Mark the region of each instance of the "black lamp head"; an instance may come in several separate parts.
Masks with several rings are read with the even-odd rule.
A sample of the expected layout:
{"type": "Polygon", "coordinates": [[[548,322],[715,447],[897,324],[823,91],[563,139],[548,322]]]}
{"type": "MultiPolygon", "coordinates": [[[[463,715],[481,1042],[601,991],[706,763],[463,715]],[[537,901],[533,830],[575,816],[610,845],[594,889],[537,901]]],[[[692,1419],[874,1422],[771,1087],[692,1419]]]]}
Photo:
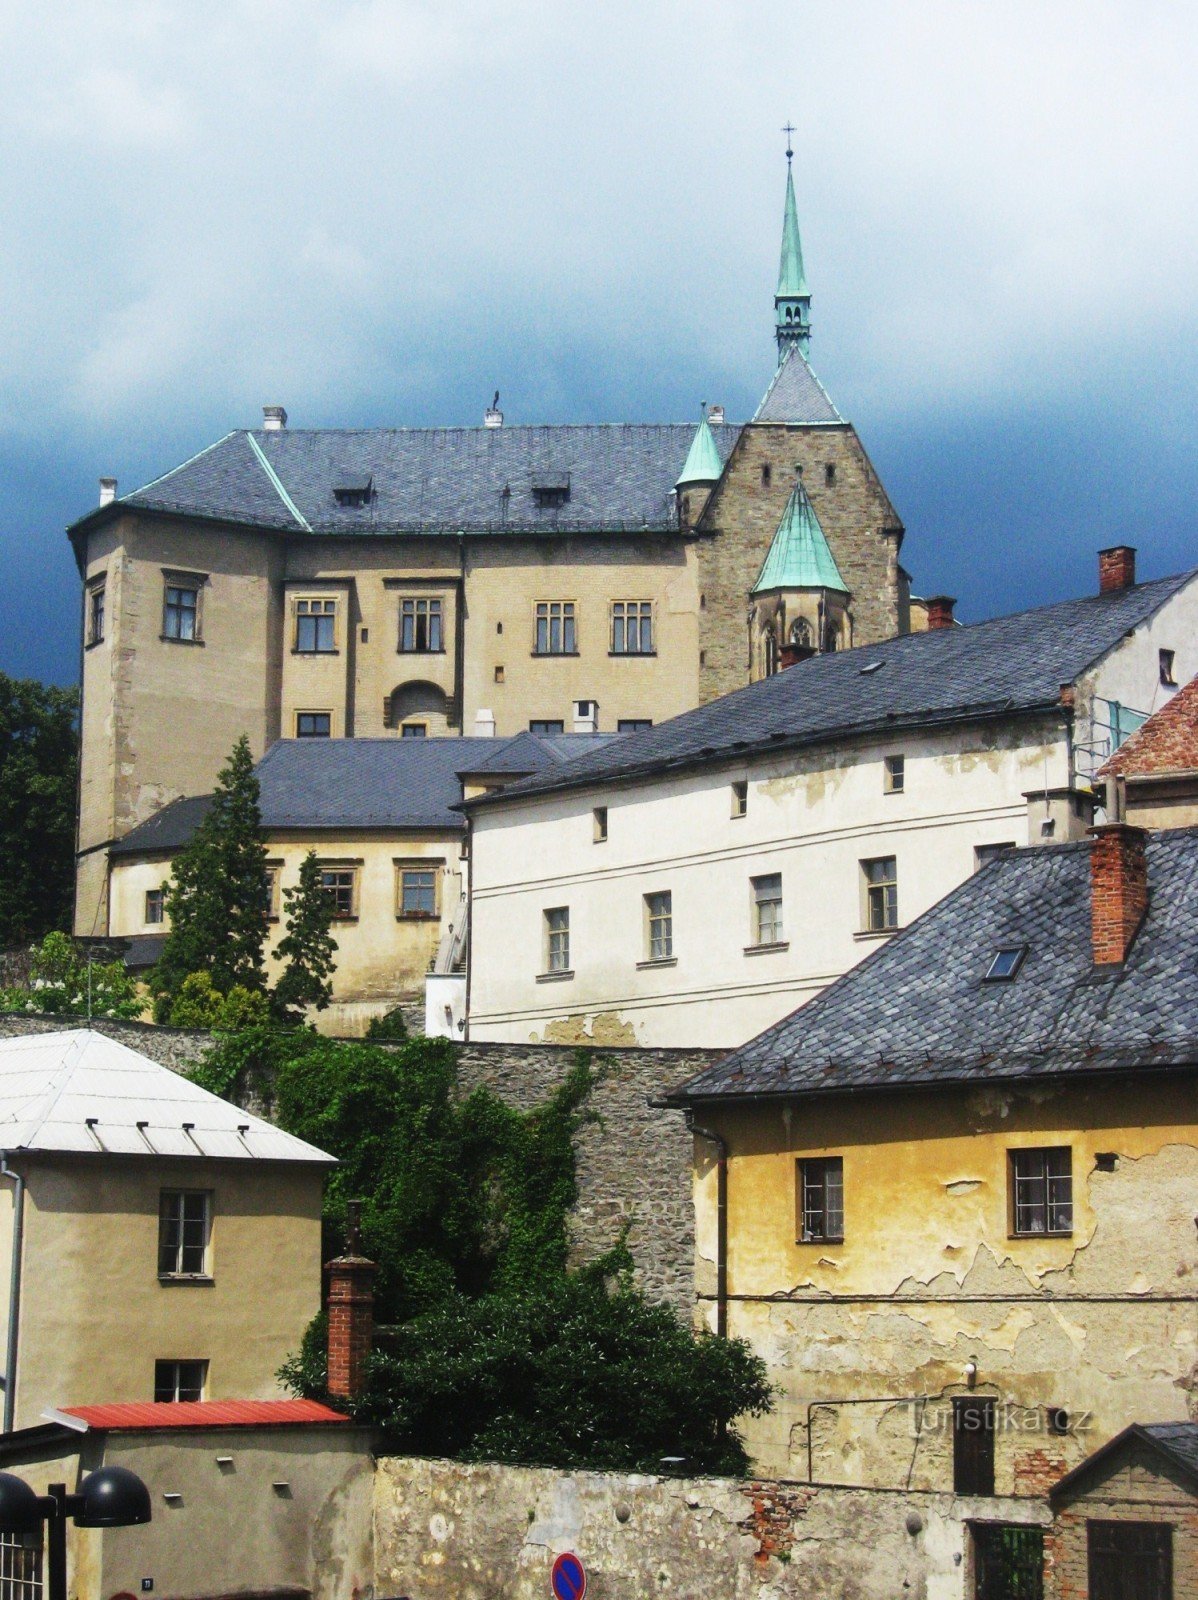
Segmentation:
{"type": "Polygon", "coordinates": [[[75,1514],[74,1521],[81,1527],[113,1527],[148,1524],[152,1516],[150,1494],[144,1482],[130,1470],[117,1466],[107,1466],[92,1472],[82,1482],[79,1493],[82,1506],[75,1514]]]}
{"type": "Polygon", "coordinates": [[[0,1472],[0,1532],[11,1533],[27,1532],[40,1526],[43,1519],[43,1511],[40,1499],[31,1487],[21,1479],[12,1474],[0,1472]]]}

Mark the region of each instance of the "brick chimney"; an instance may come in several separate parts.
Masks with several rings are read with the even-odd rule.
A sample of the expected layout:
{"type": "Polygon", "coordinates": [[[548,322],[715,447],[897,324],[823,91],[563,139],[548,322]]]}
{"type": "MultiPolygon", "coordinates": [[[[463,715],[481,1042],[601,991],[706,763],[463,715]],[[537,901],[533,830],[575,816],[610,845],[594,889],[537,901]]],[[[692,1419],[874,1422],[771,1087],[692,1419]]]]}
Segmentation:
{"type": "Polygon", "coordinates": [[[943,595],[928,598],[926,602],[927,612],[927,626],[929,631],[954,627],[953,611],[956,598],[943,595]]]}
{"type": "Polygon", "coordinates": [[[1096,966],[1116,965],[1124,961],[1147,910],[1148,890],[1145,844],[1147,831],[1122,822],[1110,822],[1091,828],[1091,924],[1093,959],[1096,966]]]}
{"type": "Polygon", "coordinates": [[[1103,549],[1098,552],[1099,568],[1099,593],[1106,593],[1135,586],[1135,548],[1123,544],[1103,549]]]}
{"type": "Polygon", "coordinates": [[[815,649],[791,643],[785,643],[779,647],[778,654],[779,670],[784,669],[795,665],[815,654],[815,649]]]}
{"type": "Polygon", "coordinates": [[[344,1253],[328,1263],[328,1334],[327,1339],[328,1391],[331,1398],[351,1402],[362,1392],[366,1362],[371,1352],[373,1331],[373,1279],[378,1266],[361,1254],[359,1201],[351,1201],[344,1253]]]}

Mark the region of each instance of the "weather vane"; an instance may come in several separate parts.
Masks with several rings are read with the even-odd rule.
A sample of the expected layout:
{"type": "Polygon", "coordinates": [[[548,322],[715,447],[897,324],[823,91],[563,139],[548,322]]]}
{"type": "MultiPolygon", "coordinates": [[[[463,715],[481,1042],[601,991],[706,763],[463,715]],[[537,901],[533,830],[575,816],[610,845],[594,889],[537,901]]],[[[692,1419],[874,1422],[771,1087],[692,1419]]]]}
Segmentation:
{"type": "Polygon", "coordinates": [[[793,155],[792,142],[791,136],[796,129],[788,122],[782,130],[785,134],[787,139],[787,144],[786,155],[789,163],[792,159],[793,155]]]}

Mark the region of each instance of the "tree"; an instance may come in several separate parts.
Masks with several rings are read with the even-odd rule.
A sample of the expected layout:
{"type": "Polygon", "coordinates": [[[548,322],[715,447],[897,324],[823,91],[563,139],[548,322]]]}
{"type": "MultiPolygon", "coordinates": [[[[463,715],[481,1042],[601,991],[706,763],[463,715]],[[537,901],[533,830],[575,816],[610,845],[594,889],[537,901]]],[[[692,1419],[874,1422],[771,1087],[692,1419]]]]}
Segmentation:
{"type": "Polygon", "coordinates": [[[73,894],[77,771],[77,692],[0,675],[0,949],[41,937],[51,930],[69,928],[73,894]]]}
{"type": "Polygon", "coordinates": [[[129,1019],[139,1017],[144,1009],[144,1000],[122,962],[90,962],[69,936],[56,930],[48,934],[32,955],[29,986],[0,988],[0,1011],[22,1011],[27,1012],[129,1019]]]}
{"type": "Polygon", "coordinates": [[[275,986],[274,1001],[277,1012],[287,1020],[298,1020],[306,1008],[325,1009],[332,998],[332,983],[337,945],[330,933],[333,907],[329,896],[322,887],[320,870],[315,852],[310,850],[301,864],[298,884],[283,891],[287,932],[277,947],[276,956],[287,963],[275,986]]]}
{"type": "Polygon", "coordinates": [[[257,992],[265,989],[263,951],[267,935],[265,849],[262,842],[258,784],[247,738],[240,737],[217,781],[210,807],[192,841],[175,860],[166,905],[171,927],[152,981],[161,1020],[169,1015],[171,1005],[187,976],[206,971],[218,993],[227,994],[235,985],[257,992]]]}

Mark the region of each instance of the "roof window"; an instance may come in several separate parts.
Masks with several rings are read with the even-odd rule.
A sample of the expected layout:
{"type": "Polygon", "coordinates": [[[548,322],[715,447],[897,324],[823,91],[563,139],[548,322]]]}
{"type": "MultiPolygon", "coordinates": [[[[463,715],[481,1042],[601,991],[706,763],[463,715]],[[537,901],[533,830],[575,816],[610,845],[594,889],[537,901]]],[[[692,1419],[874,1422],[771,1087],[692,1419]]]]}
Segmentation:
{"type": "Polygon", "coordinates": [[[861,675],[871,675],[882,669],[884,662],[880,661],[874,661],[866,665],[859,669],[861,675]]]}
{"type": "Polygon", "coordinates": [[[1000,947],[993,957],[983,980],[989,982],[1009,981],[1013,979],[1019,970],[1027,953],[1027,945],[1000,947]]]}
{"type": "Polygon", "coordinates": [[[559,508],[567,503],[570,497],[570,481],[567,474],[564,478],[554,478],[532,483],[532,492],[538,509],[548,509],[559,508]]]}
{"type": "Polygon", "coordinates": [[[334,486],[333,493],[337,504],[342,507],[359,508],[369,505],[373,495],[372,478],[368,476],[364,478],[345,478],[334,486]]]}

